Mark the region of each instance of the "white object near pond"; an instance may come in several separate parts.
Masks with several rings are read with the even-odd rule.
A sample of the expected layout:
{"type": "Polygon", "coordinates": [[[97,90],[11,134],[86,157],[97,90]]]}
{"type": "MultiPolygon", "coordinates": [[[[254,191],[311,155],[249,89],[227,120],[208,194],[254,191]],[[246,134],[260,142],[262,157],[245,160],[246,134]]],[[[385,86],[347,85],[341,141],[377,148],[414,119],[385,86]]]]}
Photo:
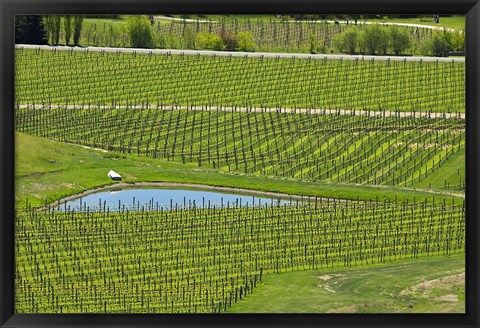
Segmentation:
{"type": "Polygon", "coordinates": [[[107,175],[109,175],[107,176],[113,180],[120,180],[122,179],[120,175],[116,172],[112,170],[110,170],[107,175]]]}

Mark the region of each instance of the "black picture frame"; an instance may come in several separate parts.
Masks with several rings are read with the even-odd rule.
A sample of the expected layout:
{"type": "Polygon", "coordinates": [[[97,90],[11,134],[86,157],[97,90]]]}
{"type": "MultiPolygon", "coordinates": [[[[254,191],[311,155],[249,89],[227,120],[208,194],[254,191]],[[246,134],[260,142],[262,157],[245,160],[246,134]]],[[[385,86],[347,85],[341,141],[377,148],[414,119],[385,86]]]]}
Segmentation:
{"type": "Polygon", "coordinates": [[[480,307],[479,292],[479,217],[479,134],[480,46],[480,5],[477,0],[290,0],[252,0],[244,1],[222,0],[187,0],[173,1],[144,0],[138,1],[130,0],[74,1],[56,0],[44,1],[22,0],[10,1],[0,0],[1,28],[0,47],[2,55],[0,68],[2,77],[0,95],[1,102],[0,165],[0,208],[1,234],[0,252],[1,256],[0,271],[0,327],[107,327],[129,327],[220,326],[345,327],[355,326],[422,327],[478,327],[480,323],[478,311],[480,307]],[[119,14],[173,13],[224,14],[266,14],[323,13],[335,14],[466,14],[466,210],[467,214],[466,251],[466,314],[284,314],[239,314],[191,315],[94,314],[56,315],[14,314],[14,198],[15,192],[14,181],[14,14],[50,14],[81,13],[98,14],[102,13],[119,14]]]}

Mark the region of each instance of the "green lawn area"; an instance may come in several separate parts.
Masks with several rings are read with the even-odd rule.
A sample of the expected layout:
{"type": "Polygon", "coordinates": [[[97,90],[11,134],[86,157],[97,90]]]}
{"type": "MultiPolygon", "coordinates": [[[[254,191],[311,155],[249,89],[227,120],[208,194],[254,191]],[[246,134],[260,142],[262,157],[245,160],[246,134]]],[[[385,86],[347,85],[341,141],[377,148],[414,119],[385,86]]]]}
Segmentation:
{"type": "Polygon", "coordinates": [[[464,253],[452,255],[403,260],[392,263],[359,268],[336,268],[312,271],[305,271],[267,275],[253,293],[233,306],[228,312],[233,313],[418,313],[465,313],[464,253]]]}
{"type": "Polygon", "coordinates": [[[462,150],[457,153],[453,155],[436,171],[432,173],[419,183],[415,183],[415,187],[422,188],[426,188],[441,189],[447,187],[448,190],[452,186],[458,186],[461,180],[464,184],[465,170],[465,150],[462,150]]]}
{"type": "Polygon", "coordinates": [[[403,23],[418,24],[432,26],[436,26],[448,28],[452,28],[458,30],[465,30],[465,16],[453,16],[451,17],[440,17],[439,23],[434,23],[432,17],[422,18],[389,18],[386,22],[399,23],[403,23]]]}

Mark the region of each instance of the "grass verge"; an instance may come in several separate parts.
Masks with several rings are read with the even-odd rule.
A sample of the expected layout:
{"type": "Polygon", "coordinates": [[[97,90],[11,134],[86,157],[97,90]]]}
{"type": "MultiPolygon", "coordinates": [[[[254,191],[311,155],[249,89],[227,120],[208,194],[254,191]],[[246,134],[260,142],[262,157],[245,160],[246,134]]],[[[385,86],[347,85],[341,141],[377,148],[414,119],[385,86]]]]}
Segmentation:
{"type": "Polygon", "coordinates": [[[251,295],[231,307],[229,313],[464,313],[465,309],[464,253],[454,255],[402,260],[395,263],[376,265],[360,268],[337,268],[312,271],[305,271],[267,275],[261,284],[251,295]]]}

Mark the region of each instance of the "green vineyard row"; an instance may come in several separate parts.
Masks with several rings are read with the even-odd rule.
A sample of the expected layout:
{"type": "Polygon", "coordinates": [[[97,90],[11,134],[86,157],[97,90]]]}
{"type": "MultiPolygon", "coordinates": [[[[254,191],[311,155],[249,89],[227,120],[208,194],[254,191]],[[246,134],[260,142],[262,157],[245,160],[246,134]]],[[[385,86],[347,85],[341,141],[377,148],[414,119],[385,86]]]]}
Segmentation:
{"type": "Polygon", "coordinates": [[[298,270],[319,270],[341,266],[359,266],[399,259],[462,252],[464,248],[465,226],[464,206],[446,203],[436,204],[425,201],[410,203],[363,201],[317,201],[292,205],[266,205],[259,207],[227,207],[193,208],[173,210],[76,212],[26,209],[18,211],[16,223],[16,310],[20,313],[171,313],[224,312],[234,303],[251,293],[263,275],[298,270]]]}
{"type": "MultiPolygon", "coordinates": [[[[250,110],[194,108],[181,109],[167,108],[104,108],[86,106],[74,108],[66,107],[54,107],[49,109],[18,108],[16,112],[16,127],[17,131],[64,142],[74,143],[117,152],[148,156],[159,159],[194,164],[199,166],[243,173],[308,180],[409,187],[423,180],[436,171],[452,156],[465,148],[465,120],[460,118],[446,118],[380,117],[356,115],[293,113],[278,111],[270,112],[250,110]]],[[[464,190],[464,176],[458,170],[458,177],[448,186],[464,190]]]]}
{"type": "Polygon", "coordinates": [[[217,56],[94,52],[16,49],[16,102],[22,104],[91,104],[101,105],[124,104],[139,105],[147,103],[168,105],[227,106],[277,108],[290,108],[341,109],[440,112],[465,112],[465,64],[457,62],[431,62],[319,59],[217,56]]]}

